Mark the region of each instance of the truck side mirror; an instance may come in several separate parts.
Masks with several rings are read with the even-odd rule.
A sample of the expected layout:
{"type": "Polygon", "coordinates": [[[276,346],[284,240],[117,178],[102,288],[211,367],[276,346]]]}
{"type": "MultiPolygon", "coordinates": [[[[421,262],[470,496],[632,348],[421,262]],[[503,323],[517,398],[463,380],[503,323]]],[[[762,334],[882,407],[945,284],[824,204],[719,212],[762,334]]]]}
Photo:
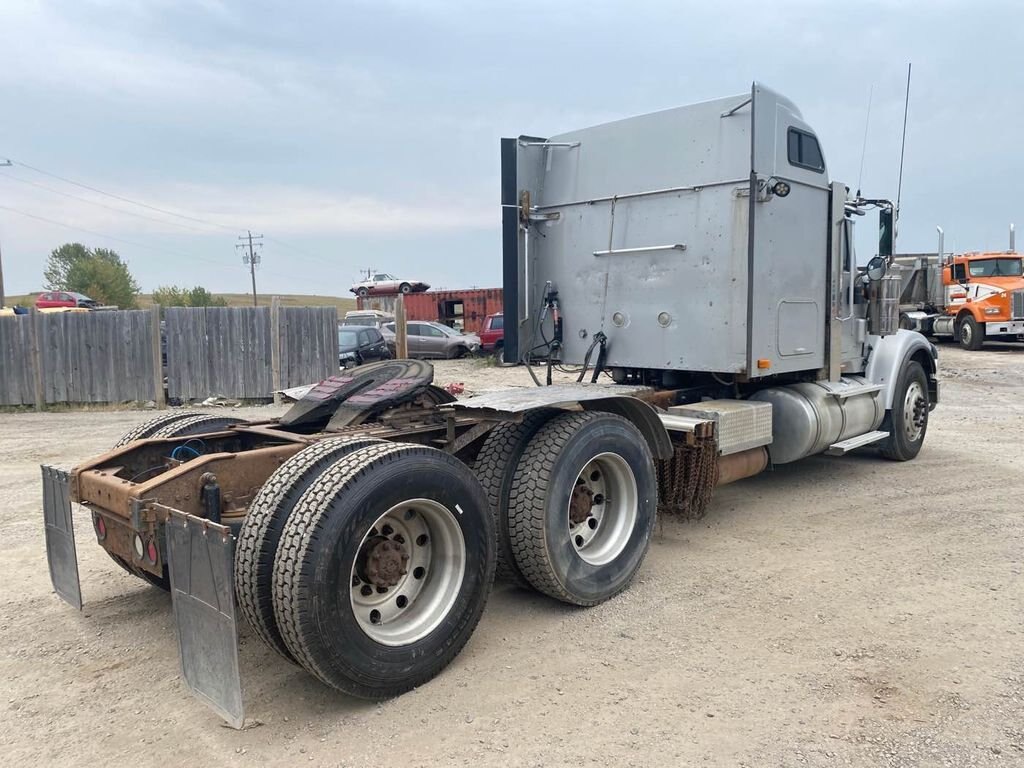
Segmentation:
{"type": "Polygon", "coordinates": [[[881,256],[876,256],[868,261],[866,268],[866,274],[870,282],[876,282],[882,279],[885,275],[887,271],[887,262],[885,257],[881,256]]]}

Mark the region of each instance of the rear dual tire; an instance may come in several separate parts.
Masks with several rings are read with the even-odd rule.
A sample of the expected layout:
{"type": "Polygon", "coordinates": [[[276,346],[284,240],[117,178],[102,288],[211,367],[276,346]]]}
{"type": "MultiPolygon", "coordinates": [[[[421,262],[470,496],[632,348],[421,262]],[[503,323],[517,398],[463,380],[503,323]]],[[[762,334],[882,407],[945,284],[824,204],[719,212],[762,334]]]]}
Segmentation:
{"type": "MultiPolygon", "coordinates": [[[[285,519],[274,558],[270,597],[275,625],[287,654],[327,685],[360,698],[379,699],[395,696],[430,680],[452,661],[469,639],[483,611],[494,574],[494,529],[485,493],[470,471],[459,460],[434,448],[388,443],[360,448],[337,459],[309,483],[285,519]]],[[[266,587],[265,580],[253,587],[257,593],[266,587]]]]}
{"type": "Polygon", "coordinates": [[[340,458],[364,447],[382,443],[379,439],[363,438],[348,439],[342,438],[322,440],[305,448],[282,464],[267,480],[255,496],[238,536],[234,564],[235,588],[239,609],[258,636],[271,648],[290,661],[295,661],[281,636],[274,614],[272,589],[275,557],[281,536],[288,519],[302,495],[323,472],[340,458]]]}
{"type": "Polygon", "coordinates": [[[657,483],[652,454],[644,437],[632,423],[620,416],[602,412],[565,413],[546,422],[532,437],[518,461],[511,482],[508,503],[508,544],[518,571],[535,589],[563,602],[583,606],[593,606],[619,594],[632,582],[648,551],[656,517],[657,483]]]}

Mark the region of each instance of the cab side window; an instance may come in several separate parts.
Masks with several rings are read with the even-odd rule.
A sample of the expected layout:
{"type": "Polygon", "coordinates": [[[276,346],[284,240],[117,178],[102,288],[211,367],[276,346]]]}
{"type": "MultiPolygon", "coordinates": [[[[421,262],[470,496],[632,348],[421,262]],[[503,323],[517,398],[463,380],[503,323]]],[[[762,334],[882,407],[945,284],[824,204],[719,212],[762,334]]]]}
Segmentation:
{"type": "Polygon", "coordinates": [[[814,171],[819,173],[824,171],[824,163],[818,140],[810,133],[791,127],[788,131],[788,161],[792,165],[814,171]]]}

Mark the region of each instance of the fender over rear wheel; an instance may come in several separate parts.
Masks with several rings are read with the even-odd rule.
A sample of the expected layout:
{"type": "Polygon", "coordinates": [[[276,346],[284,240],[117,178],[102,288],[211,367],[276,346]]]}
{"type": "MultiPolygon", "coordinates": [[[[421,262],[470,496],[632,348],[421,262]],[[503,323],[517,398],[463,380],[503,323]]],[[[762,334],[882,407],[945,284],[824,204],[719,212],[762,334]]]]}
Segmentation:
{"type": "Polygon", "coordinates": [[[276,554],[273,584],[275,618],[289,652],[307,670],[331,687],[361,698],[378,699],[393,697],[432,679],[454,659],[471,636],[483,610],[494,575],[494,529],[486,495],[469,469],[454,457],[432,448],[392,443],[362,448],[340,459],[321,474],[305,492],[288,519],[276,554]]]}
{"type": "Polygon", "coordinates": [[[546,423],[530,441],[515,471],[510,492],[508,518],[511,549],[520,572],[538,590],[567,603],[589,606],[605,601],[627,588],[648,551],[656,515],[657,481],[651,450],[640,431],[628,420],[614,414],[593,411],[560,415],[546,423]]]}

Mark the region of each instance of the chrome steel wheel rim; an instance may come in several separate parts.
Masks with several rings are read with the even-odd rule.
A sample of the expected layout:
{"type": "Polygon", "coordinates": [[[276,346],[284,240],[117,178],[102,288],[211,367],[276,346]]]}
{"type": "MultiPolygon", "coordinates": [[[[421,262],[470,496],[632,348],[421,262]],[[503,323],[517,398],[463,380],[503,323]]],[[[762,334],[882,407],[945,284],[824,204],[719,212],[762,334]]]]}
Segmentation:
{"type": "Polygon", "coordinates": [[[966,345],[970,344],[972,340],[972,329],[970,324],[965,322],[961,326],[961,338],[962,342],[966,345]]]}
{"type": "Polygon", "coordinates": [[[361,542],[349,575],[351,608],[362,631],[374,641],[387,646],[403,646],[416,642],[434,631],[449,613],[457,598],[464,578],[467,560],[465,541],[454,513],[441,503],[426,499],[412,499],[394,506],[377,519],[361,542]],[[386,567],[379,572],[367,560],[383,551],[386,567]],[[400,572],[395,569],[396,560],[401,560],[400,572]]]}
{"type": "Polygon", "coordinates": [[[609,563],[624,551],[635,527],[638,511],[638,491],[635,477],[627,461],[618,454],[605,452],[596,456],[585,465],[578,475],[571,493],[567,517],[568,535],[578,556],[588,564],[597,566],[609,563]]]}
{"type": "Polygon", "coordinates": [[[903,426],[907,439],[912,442],[916,442],[922,435],[926,421],[927,411],[927,401],[923,389],[918,381],[914,381],[909,385],[905,394],[903,405],[903,426]]]}

